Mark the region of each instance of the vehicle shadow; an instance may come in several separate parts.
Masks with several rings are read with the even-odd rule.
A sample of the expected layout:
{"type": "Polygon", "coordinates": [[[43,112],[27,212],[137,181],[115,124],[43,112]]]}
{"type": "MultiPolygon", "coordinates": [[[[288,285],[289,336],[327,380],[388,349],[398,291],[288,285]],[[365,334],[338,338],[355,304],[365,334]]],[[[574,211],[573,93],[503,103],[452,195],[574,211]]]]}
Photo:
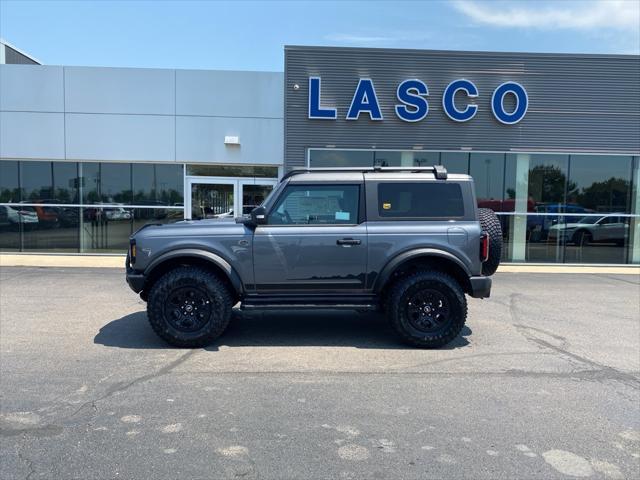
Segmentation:
{"type": "MultiPolygon", "coordinates": [[[[223,336],[205,350],[215,351],[222,345],[232,347],[255,346],[346,346],[360,348],[391,349],[413,349],[400,341],[382,314],[376,312],[324,311],[314,312],[294,310],[285,311],[253,312],[235,312],[230,324],[223,336]]],[[[112,321],[102,327],[94,339],[94,343],[110,347],[141,349],[164,349],[172,348],[155,335],[147,321],[146,312],[140,311],[112,321]]],[[[459,336],[442,349],[456,349],[470,344],[467,338],[473,331],[466,325],[459,336]]]]}

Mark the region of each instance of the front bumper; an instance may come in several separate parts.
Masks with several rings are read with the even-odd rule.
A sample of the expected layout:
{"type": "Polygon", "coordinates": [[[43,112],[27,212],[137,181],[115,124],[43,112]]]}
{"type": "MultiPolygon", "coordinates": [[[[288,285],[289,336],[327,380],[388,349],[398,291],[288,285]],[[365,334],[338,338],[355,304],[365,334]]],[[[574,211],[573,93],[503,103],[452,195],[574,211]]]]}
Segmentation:
{"type": "Polygon", "coordinates": [[[143,290],[145,282],[145,278],[144,274],[137,271],[133,269],[130,265],[129,258],[129,254],[127,254],[125,266],[126,270],[126,281],[129,286],[135,293],[139,293],[143,290]]]}
{"type": "Polygon", "coordinates": [[[470,282],[470,296],[474,298],[489,298],[491,290],[492,280],[490,277],[482,276],[473,276],[469,278],[470,282]]]}

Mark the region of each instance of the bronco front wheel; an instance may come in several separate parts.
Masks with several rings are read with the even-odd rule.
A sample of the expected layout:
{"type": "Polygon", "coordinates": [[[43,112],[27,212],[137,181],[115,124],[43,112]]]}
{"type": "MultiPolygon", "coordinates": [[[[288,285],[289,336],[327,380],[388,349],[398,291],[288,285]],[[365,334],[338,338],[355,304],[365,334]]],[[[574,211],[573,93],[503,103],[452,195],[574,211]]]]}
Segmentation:
{"type": "Polygon", "coordinates": [[[227,287],[213,272],[197,267],[180,267],[166,273],[156,281],[150,291],[147,306],[148,318],[151,326],[156,333],[171,345],[179,347],[202,347],[209,344],[223,333],[230,321],[232,305],[231,295],[227,287]]]}

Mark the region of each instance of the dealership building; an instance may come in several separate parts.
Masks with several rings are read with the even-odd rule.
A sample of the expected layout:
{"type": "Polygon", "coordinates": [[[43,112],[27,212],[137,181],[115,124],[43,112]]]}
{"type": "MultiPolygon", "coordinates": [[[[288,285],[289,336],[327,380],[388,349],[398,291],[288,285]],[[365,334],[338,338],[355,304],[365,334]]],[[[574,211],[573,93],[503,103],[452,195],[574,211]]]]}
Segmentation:
{"type": "Polygon", "coordinates": [[[284,173],[292,169],[443,165],[451,172],[473,175],[479,206],[495,209],[501,221],[505,238],[504,263],[640,264],[640,56],[474,52],[285,46],[285,72],[214,71],[83,67],[41,65],[23,52],[2,54],[0,69],[0,252],[100,254],[124,253],[130,234],[145,223],[238,215],[260,203],[284,173]]]}

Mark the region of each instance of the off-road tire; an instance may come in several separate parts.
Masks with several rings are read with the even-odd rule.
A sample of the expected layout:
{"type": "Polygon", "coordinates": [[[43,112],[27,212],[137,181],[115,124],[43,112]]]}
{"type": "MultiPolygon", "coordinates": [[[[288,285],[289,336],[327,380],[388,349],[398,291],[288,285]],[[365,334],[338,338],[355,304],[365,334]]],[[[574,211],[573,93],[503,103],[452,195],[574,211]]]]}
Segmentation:
{"type": "Polygon", "coordinates": [[[445,273],[437,271],[418,271],[408,276],[400,279],[392,286],[389,298],[387,313],[391,325],[405,343],[422,348],[437,348],[447,344],[458,336],[464,326],[467,315],[467,304],[463,289],[452,277],[445,273]],[[420,330],[411,324],[406,311],[408,302],[413,295],[423,290],[438,291],[446,298],[450,312],[449,318],[438,330],[428,333],[420,330]]]}
{"type": "Polygon", "coordinates": [[[171,345],[184,348],[192,348],[203,347],[210,344],[224,332],[230,321],[233,302],[232,296],[226,284],[216,275],[208,270],[196,267],[179,267],[166,273],[157,280],[149,291],[147,310],[149,322],[155,333],[171,345]],[[168,319],[166,301],[175,290],[185,287],[196,287],[206,296],[211,304],[210,313],[204,325],[196,331],[185,332],[174,327],[168,319]]]}
{"type": "Polygon", "coordinates": [[[478,214],[480,223],[482,230],[488,234],[489,238],[489,257],[482,265],[482,274],[489,277],[495,273],[500,263],[503,241],[501,225],[498,218],[493,210],[485,208],[478,208],[478,214]]]}

